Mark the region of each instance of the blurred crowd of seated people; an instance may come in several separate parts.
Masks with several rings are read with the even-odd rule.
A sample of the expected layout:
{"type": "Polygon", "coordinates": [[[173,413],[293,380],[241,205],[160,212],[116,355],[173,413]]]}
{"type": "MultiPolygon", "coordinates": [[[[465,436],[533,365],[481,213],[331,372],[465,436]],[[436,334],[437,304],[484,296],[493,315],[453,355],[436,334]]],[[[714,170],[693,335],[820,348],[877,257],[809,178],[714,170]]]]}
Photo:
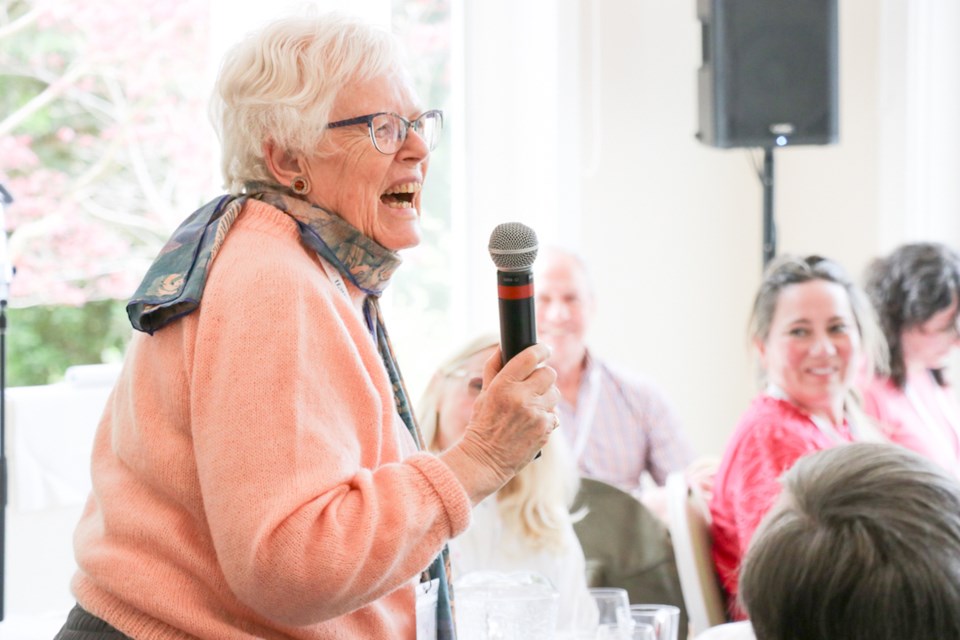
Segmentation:
{"type": "MultiPolygon", "coordinates": [[[[608,483],[633,495],[661,520],[668,518],[661,493],[667,475],[684,471],[690,484],[708,499],[715,569],[733,622],[779,606],[759,551],[749,551],[758,530],[766,531],[763,553],[775,558],[781,546],[794,544],[774,525],[762,521],[781,522],[831,497],[825,487],[842,488],[836,499],[863,503],[863,520],[851,520],[868,528],[919,514],[900,503],[908,498],[890,495],[891,504],[879,505],[869,482],[880,482],[877,469],[888,469],[894,478],[921,467],[910,487],[921,493],[960,475],[960,404],[948,381],[947,362],[960,340],[960,254],[941,243],[907,243],[870,263],[860,285],[839,262],[820,255],[783,255],[770,262],[755,297],[748,329],[758,365],[759,389],[729,437],[718,464],[697,455],[672,403],[654,382],[605,361],[587,346],[587,332],[597,307],[586,264],[576,253],[552,246],[543,251],[535,269],[538,337],[553,349],[547,364],[556,370],[561,395],[558,451],[565,465],[543,464],[538,473],[557,467],[554,505],[561,513],[575,491],[576,475],[608,483]],[[828,474],[860,468],[864,483],[859,493],[828,474]],[[820,484],[810,506],[795,503],[808,492],[806,481],[815,476],[820,484]],[[848,452],[820,456],[818,452],[850,447],[848,452]],[[742,593],[745,574],[750,580],[752,592],[742,593]]],[[[479,568],[476,539],[502,535],[513,489],[507,486],[496,497],[498,521],[478,516],[455,549],[475,548],[469,557],[458,558],[465,567],[479,568]]],[[[448,380],[464,374],[465,390],[478,379],[463,372],[497,350],[493,337],[441,368],[437,375],[448,380]]],[[[891,596],[867,590],[874,573],[865,569],[848,573],[850,594],[863,592],[868,612],[891,596]]],[[[753,631],[762,639],[802,638],[767,619],[753,631]]],[[[817,615],[838,630],[861,614],[826,609],[817,615]]],[[[422,420],[437,449],[443,449],[442,430],[428,415],[422,420]]],[[[791,562],[814,562],[817,551],[799,548],[791,562]]],[[[579,571],[584,562],[583,550],[577,548],[565,562],[579,571]]],[[[894,572],[908,585],[911,578],[898,566],[874,569],[894,572]]],[[[562,521],[563,539],[575,546],[566,515],[562,521]]],[[[928,594],[932,601],[951,602],[952,593],[928,594]]],[[[942,629],[956,623],[945,613],[936,622],[942,629]]],[[[832,580],[827,562],[816,579],[832,580]]],[[[439,417],[436,401],[420,408],[439,417]]],[[[814,608],[825,600],[812,597],[802,605],[814,608]]],[[[886,538],[879,537],[868,542],[885,550],[886,538]]],[[[886,634],[869,637],[922,637],[886,634]]],[[[838,528],[836,546],[844,545],[838,528]]],[[[552,457],[553,443],[543,456],[552,457]]],[[[523,483],[523,472],[512,482],[523,483]]],[[[459,421],[470,419],[465,409],[459,421]]]]}

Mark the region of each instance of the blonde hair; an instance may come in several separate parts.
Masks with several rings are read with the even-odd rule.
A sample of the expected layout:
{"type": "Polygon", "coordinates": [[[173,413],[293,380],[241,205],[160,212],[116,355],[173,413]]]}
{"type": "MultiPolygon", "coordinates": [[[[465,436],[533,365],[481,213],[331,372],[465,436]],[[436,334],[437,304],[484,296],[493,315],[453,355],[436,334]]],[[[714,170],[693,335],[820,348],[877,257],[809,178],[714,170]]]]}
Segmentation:
{"type": "Polygon", "coordinates": [[[350,83],[393,74],[409,79],[404,69],[404,57],[398,43],[390,33],[353,18],[334,13],[318,16],[292,16],[277,20],[250,34],[229,50],[223,61],[211,100],[209,115],[222,145],[221,169],[226,189],[233,194],[241,193],[248,183],[275,181],[264,163],[262,144],[269,139],[286,152],[296,155],[315,151],[323,139],[331,110],[340,91],[350,83]]]}
{"type": "MultiPolygon", "coordinates": [[[[530,463],[496,493],[497,505],[506,528],[521,537],[532,549],[558,552],[564,549],[563,531],[572,520],[570,510],[579,488],[579,475],[568,447],[561,434],[554,434],[543,449],[541,457],[530,463]]],[[[447,379],[472,357],[486,350],[496,348],[499,343],[495,336],[485,335],[468,342],[435,372],[425,391],[417,408],[421,433],[426,447],[438,452],[439,412],[447,379]]]]}

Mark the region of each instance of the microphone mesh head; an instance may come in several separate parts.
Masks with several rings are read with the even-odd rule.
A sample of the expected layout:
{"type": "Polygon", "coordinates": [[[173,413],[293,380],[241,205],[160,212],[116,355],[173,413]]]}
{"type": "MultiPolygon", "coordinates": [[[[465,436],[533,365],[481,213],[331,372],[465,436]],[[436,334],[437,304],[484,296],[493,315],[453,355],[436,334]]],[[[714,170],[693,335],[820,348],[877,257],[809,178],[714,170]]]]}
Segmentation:
{"type": "Polygon", "coordinates": [[[531,267],[537,255],[538,249],[538,242],[536,234],[531,228],[516,222],[510,222],[497,225],[491,234],[488,247],[492,260],[499,270],[508,271],[522,271],[531,267]]]}

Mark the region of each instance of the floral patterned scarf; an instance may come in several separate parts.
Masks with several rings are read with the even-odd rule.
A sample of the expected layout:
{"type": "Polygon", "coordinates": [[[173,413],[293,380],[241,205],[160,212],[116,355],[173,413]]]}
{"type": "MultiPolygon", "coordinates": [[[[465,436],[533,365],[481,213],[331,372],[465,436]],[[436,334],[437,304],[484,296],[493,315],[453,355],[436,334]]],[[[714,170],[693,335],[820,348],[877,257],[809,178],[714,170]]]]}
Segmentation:
{"type": "MultiPolygon", "coordinates": [[[[250,194],[218,197],[191,214],[174,232],[150,267],[127,307],[128,316],[134,329],[151,334],[199,307],[210,266],[246,201],[256,199],[272,206],[292,217],[298,225],[302,242],[366,294],[363,309],[367,325],[376,343],[391,382],[397,411],[420,450],[423,443],[379,307],[379,298],[401,261],[399,256],[363,234],[339,216],[302,200],[258,184],[250,194]]],[[[456,637],[452,615],[452,594],[449,587],[449,553],[445,547],[427,571],[429,579],[440,578],[437,610],[438,640],[452,640],[456,637]]]]}

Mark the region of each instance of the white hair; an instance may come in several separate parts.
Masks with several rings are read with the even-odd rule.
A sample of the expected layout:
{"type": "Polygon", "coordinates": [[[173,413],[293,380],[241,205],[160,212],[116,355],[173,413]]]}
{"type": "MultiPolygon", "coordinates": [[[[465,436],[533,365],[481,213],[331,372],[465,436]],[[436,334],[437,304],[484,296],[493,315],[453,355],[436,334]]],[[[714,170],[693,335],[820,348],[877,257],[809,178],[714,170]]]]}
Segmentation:
{"type": "Polygon", "coordinates": [[[318,148],[325,132],[331,110],[340,91],[348,84],[385,75],[399,75],[409,80],[401,47],[395,38],[385,30],[344,15],[332,13],[318,16],[292,16],[277,20],[250,34],[231,48],[224,58],[211,100],[210,117],[222,144],[221,168],[225,187],[230,193],[239,194],[249,182],[274,182],[264,162],[262,145],[269,140],[288,153],[301,154],[318,148]]]}

